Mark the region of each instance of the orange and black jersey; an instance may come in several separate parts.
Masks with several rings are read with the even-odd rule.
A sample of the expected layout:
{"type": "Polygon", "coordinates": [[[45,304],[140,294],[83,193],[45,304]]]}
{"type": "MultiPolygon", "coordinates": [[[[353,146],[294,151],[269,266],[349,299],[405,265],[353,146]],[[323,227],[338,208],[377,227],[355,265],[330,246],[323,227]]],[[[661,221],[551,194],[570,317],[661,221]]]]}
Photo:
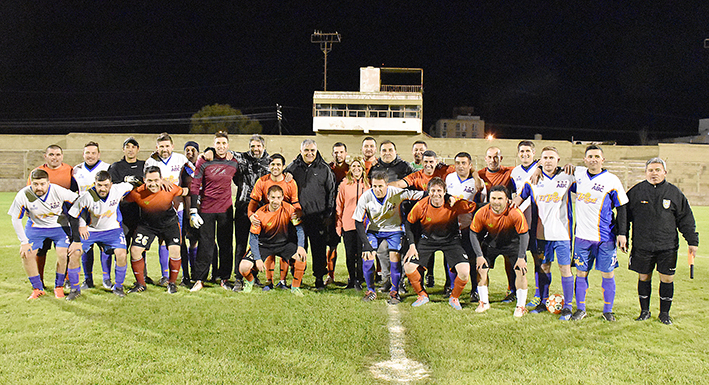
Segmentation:
{"type": "MultiPolygon", "coordinates": [[[[422,231],[421,238],[433,241],[449,241],[459,236],[458,216],[464,214],[473,212],[476,207],[476,203],[463,200],[457,200],[452,207],[447,201],[440,207],[433,206],[430,202],[430,197],[426,197],[415,204],[407,217],[408,222],[412,224],[420,222],[422,231]]],[[[413,234],[407,234],[409,237],[413,234]]]]}
{"type": "Polygon", "coordinates": [[[477,211],[473,219],[471,226],[471,230],[478,235],[478,239],[484,239],[480,242],[496,249],[517,249],[519,244],[520,236],[528,232],[528,226],[523,213],[517,208],[512,208],[508,207],[502,214],[497,214],[493,212],[489,204],[477,211]]]}
{"type": "Polygon", "coordinates": [[[425,175],[423,169],[410,174],[404,177],[403,179],[406,183],[408,187],[416,190],[423,191],[427,191],[427,186],[431,179],[438,177],[444,180],[449,173],[455,172],[455,166],[448,166],[440,162],[436,167],[432,175],[425,175]]]}
{"type": "Polygon", "coordinates": [[[283,202],[280,208],[274,211],[270,211],[268,205],[262,207],[256,211],[254,215],[260,221],[260,225],[251,225],[250,230],[252,234],[258,235],[259,245],[273,247],[279,246],[287,243],[292,233],[290,227],[291,222],[295,226],[300,225],[300,219],[292,220],[292,216],[296,209],[289,203],[283,202]]]}
{"type": "Polygon", "coordinates": [[[490,171],[487,167],[477,171],[480,178],[484,181],[487,191],[490,191],[491,188],[497,185],[502,185],[506,187],[511,194],[516,192],[515,185],[514,181],[511,176],[512,171],[514,167],[500,166],[500,169],[496,171],[490,171]]]}
{"type": "Polygon", "coordinates": [[[270,173],[259,178],[252,189],[250,202],[248,208],[247,215],[250,216],[254,213],[261,207],[268,204],[267,192],[270,187],[274,185],[280,186],[283,190],[283,201],[292,204],[296,210],[300,211],[301,207],[298,201],[298,189],[297,184],[294,179],[287,183],[284,179],[277,182],[272,180],[270,173]]]}
{"type": "MultiPolygon", "coordinates": [[[[48,172],[49,182],[70,190],[75,192],[79,191],[78,185],[76,181],[73,176],[73,167],[63,162],[58,168],[54,169],[50,168],[45,164],[36,168],[48,172]]],[[[31,178],[28,178],[27,185],[31,185],[31,178]]]]}
{"type": "Polygon", "coordinates": [[[163,228],[172,224],[172,222],[177,223],[177,215],[173,205],[173,199],[182,195],[182,188],[172,183],[170,191],[159,190],[156,194],[147,189],[147,185],[143,185],[131,191],[124,199],[126,202],[136,202],[141,209],[141,222],[153,228],[163,228]]]}

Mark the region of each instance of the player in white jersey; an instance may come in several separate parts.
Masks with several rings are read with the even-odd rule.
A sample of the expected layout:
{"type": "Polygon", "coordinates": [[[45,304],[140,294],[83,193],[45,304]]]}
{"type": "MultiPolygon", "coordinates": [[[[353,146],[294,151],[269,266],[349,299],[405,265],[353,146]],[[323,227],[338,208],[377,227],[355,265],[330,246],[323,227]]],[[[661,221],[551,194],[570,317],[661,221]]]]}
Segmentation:
{"type": "MultiPolygon", "coordinates": [[[[186,156],[177,152],[173,152],[174,148],[174,143],[171,137],[168,133],[164,132],[157,137],[156,144],[156,150],[145,162],[145,171],[148,167],[155,166],[159,168],[163,179],[170,184],[175,184],[181,187],[181,175],[184,168],[188,176],[194,176],[194,164],[188,160],[186,156]]],[[[167,247],[161,240],[158,252],[161,269],[161,278],[159,284],[163,286],[167,285],[169,278],[169,252],[167,247]]],[[[183,224],[184,202],[184,197],[176,197],[173,205],[176,209],[179,223],[183,224]]],[[[146,280],[150,279],[146,275],[146,280]]]]}
{"type": "Polygon", "coordinates": [[[594,144],[586,148],[584,160],[586,167],[577,167],[574,174],[576,182],[575,189],[576,194],[575,207],[576,229],[574,245],[574,261],[577,269],[576,288],[577,311],[571,316],[571,320],[580,320],[586,316],[585,306],[586,292],[588,288],[588,273],[595,263],[596,269],[601,271],[604,302],[603,318],[608,321],[616,321],[612,310],[616,287],[613,270],[618,266],[616,250],[616,240],[619,248],[624,248],[628,239],[622,235],[615,237],[616,222],[613,213],[613,208],[616,208],[618,228],[625,228],[627,219],[625,205],[628,201],[623,185],[615,175],[602,168],[604,160],[602,149],[594,144]]]}
{"type": "Polygon", "coordinates": [[[560,319],[569,320],[572,314],[573,292],[573,276],[571,272],[571,254],[572,210],[570,196],[570,191],[575,181],[574,176],[562,172],[558,167],[559,157],[558,150],[554,147],[545,147],[542,151],[541,158],[543,178],[536,183],[527,180],[513,203],[518,206],[525,200],[531,201],[532,218],[529,222],[530,231],[543,249],[538,285],[541,300],[530,313],[538,313],[546,311],[545,302],[549,295],[549,287],[551,283],[551,262],[557,257],[561,275],[561,279],[565,302],[560,319]]]}
{"type": "MultiPolygon", "coordinates": [[[[459,152],[454,158],[455,172],[447,175],[445,179],[447,193],[459,200],[461,199],[480,204],[486,195],[486,188],[473,168],[471,155],[466,152],[459,152]]],[[[473,213],[465,213],[458,217],[459,226],[461,234],[461,244],[467,255],[474,255],[469,235],[473,216],[473,213]]],[[[470,295],[471,303],[475,303],[479,302],[479,297],[477,291],[477,276],[475,268],[475,259],[469,259],[470,271],[475,272],[470,277],[472,288],[470,295]]],[[[455,282],[455,278],[456,274],[447,269],[449,276],[445,290],[447,292],[453,289],[450,284],[455,282]]]]}
{"type": "Polygon", "coordinates": [[[119,209],[119,203],[124,196],[134,188],[130,183],[124,183],[112,184],[111,177],[107,171],[101,171],[96,175],[95,186],[82,193],[72,206],[68,214],[72,217],[78,218],[83,212],[87,212],[89,217],[88,226],[80,226],[79,230],[82,240],[82,249],[85,251],[89,249],[96,243],[108,254],[113,253],[116,258],[115,276],[117,280],[110,290],[121,298],[125,296],[123,288],[127,267],[126,239],[122,228],[121,213],[119,209]]]}
{"type": "Polygon", "coordinates": [[[396,304],[401,301],[398,291],[401,274],[401,269],[399,264],[402,239],[404,235],[404,228],[401,221],[400,210],[400,204],[403,200],[410,199],[420,200],[423,196],[423,191],[407,190],[391,186],[387,186],[388,178],[386,171],[374,171],[371,177],[372,188],[364,192],[359,200],[352,216],[355,222],[359,238],[363,245],[363,270],[368,289],[363,298],[364,302],[376,299],[376,295],[373,289],[374,280],[373,276],[374,268],[374,260],[379,244],[386,240],[388,245],[389,251],[392,287],[389,300],[389,304],[396,304]],[[369,226],[365,229],[365,220],[369,220],[369,226]]]}
{"type": "Polygon", "coordinates": [[[57,255],[56,278],[54,292],[56,298],[64,298],[63,287],[67,265],[69,265],[69,276],[72,287],[72,292],[79,287],[79,259],[67,259],[67,250],[73,251],[80,248],[78,233],[78,221],[70,220],[63,213],[63,203],[73,203],[77,197],[76,193],[57,185],[50,184],[47,172],[41,169],[35,169],[30,176],[30,184],[19,191],[13,201],[8,213],[12,218],[12,223],[17,236],[21,243],[20,252],[24,268],[33,287],[33,292],[28,299],[35,299],[45,294],[44,287],[40,278],[36,261],[36,255],[46,239],[50,239],[54,242],[57,255]],[[26,225],[22,226],[22,219],[25,215],[29,216],[26,225]],[[70,232],[69,226],[74,230],[70,232]]]}
{"type": "MultiPolygon", "coordinates": [[[[535,155],[535,146],[532,141],[524,140],[519,142],[517,147],[518,151],[517,155],[520,162],[511,172],[511,177],[515,184],[517,190],[516,195],[520,194],[525,184],[538,169],[539,163],[534,159],[535,155]]],[[[534,233],[530,231],[530,239],[528,245],[528,249],[531,253],[533,258],[535,269],[535,292],[534,296],[527,306],[535,308],[541,303],[540,294],[540,280],[541,268],[542,260],[544,256],[543,252],[544,246],[538,243],[534,233]]],[[[530,208],[531,199],[525,199],[518,207],[523,213],[528,224],[531,226],[532,216],[532,211],[530,208]]],[[[551,282],[551,273],[541,278],[543,282],[546,278],[551,282]]]]}
{"type": "MultiPolygon", "coordinates": [[[[98,143],[91,141],[84,146],[83,157],[84,161],[74,167],[73,173],[79,187],[79,193],[86,191],[92,187],[94,183],[96,174],[101,171],[107,171],[110,165],[100,160],[100,149],[98,143]]],[[[93,247],[80,256],[81,257],[85,280],[82,286],[85,289],[94,287],[93,275],[94,255],[93,247]]],[[[108,255],[100,250],[100,258],[103,274],[103,279],[110,282],[111,260],[108,255]]]]}

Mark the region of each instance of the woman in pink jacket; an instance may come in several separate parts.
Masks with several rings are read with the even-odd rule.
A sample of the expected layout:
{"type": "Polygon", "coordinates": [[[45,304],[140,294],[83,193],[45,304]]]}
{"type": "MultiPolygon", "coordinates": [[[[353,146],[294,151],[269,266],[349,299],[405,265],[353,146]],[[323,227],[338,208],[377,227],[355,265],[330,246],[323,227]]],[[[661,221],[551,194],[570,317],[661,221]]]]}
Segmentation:
{"type": "Polygon", "coordinates": [[[337,223],[336,229],[338,235],[342,236],[346,254],[346,262],[349,275],[348,284],[346,288],[354,288],[359,291],[363,280],[362,262],[361,258],[362,246],[358,237],[354,221],[352,217],[359,198],[366,190],[370,188],[367,178],[364,172],[365,166],[363,159],[358,156],[351,159],[349,170],[339,186],[336,201],[337,223]]]}

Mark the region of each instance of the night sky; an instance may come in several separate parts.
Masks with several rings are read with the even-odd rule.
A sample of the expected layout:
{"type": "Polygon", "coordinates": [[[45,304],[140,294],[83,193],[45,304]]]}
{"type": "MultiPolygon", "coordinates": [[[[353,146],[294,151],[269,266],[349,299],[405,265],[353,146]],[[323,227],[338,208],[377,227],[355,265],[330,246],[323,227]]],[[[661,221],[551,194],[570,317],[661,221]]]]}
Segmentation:
{"type": "Polygon", "coordinates": [[[709,2],[669,2],[663,8],[639,1],[632,6],[619,6],[617,1],[596,1],[570,6],[566,2],[504,5],[475,2],[434,2],[420,7],[414,2],[379,2],[372,6],[323,2],[321,6],[282,5],[277,2],[124,2],[92,1],[77,2],[3,1],[0,5],[0,128],[4,132],[49,133],[98,130],[80,121],[125,122],[123,126],[113,123],[98,129],[109,132],[187,132],[187,124],[180,122],[207,104],[223,103],[262,118],[265,133],[276,133],[275,103],[283,105],[285,133],[312,133],[311,108],[313,91],[322,89],[323,54],[309,39],[314,30],[342,33],[342,40],[328,56],[328,90],[357,91],[360,66],[419,67],[424,69],[424,131],[442,117],[450,117],[455,106],[472,106],[497,137],[530,138],[537,132],[550,139],[616,140],[622,143],[638,143],[640,130],[646,130],[650,138],[696,134],[698,119],[709,117],[709,50],[702,45],[709,36],[709,2]]]}

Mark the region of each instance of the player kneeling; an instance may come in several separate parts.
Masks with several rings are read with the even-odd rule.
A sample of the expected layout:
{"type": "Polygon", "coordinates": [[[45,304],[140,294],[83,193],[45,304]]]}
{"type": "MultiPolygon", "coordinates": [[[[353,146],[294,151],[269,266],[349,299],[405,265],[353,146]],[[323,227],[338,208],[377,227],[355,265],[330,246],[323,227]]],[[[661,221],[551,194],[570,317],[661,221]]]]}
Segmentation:
{"type": "Polygon", "coordinates": [[[261,256],[278,256],[285,260],[295,259],[293,279],[290,292],[298,296],[303,296],[300,286],[306,266],[306,252],[304,248],[305,236],[299,219],[294,215],[295,209],[291,204],[283,202],[283,189],[277,185],[273,185],[267,191],[269,204],[258,209],[254,214],[256,221],[252,222],[249,238],[250,253],[242,259],[239,269],[244,278],[243,292],[248,293],[252,291],[255,280],[251,271],[254,266],[260,271],[265,271],[265,266],[261,256]],[[293,242],[291,224],[295,227],[295,233],[297,237],[297,244],[293,242]]]}
{"type": "Polygon", "coordinates": [[[491,188],[489,197],[490,203],[475,214],[471,227],[471,243],[476,254],[476,266],[479,274],[478,291],[480,298],[480,303],[475,311],[480,313],[490,309],[488,294],[488,270],[494,267],[494,261],[500,254],[507,258],[513,266],[516,277],[517,297],[517,305],[514,313],[514,317],[522,317],[527,311],[525,306],[527,294],[527,274],[526,251],[529,238],[527,222],[519,208],[509,208],[508,190],[503,186],[498,185],[491,188]]]}
{"type": "Polygon", "coordinates": [[[404,259],[404,269],[418,297],[412,306],[421,306],[429,301],[428,295],[421,285],[421,275],[419,269],[425,269],[429,260],[435,252],[439,250],[443,252],[447,265],[453,267],[457,273],[454,283],[454,287],[449,298],[449,304],[456,310],[462,310],[459,300],[460,295],[469,279],[470,267],[467,256],[462,248],[458,220],[458,216],[474,211],[477,204],[463,200],[458,200],[452,206],[445,199],[446,187],[445,183],[440,177],[434,177],[428,184],[428,190],[429,196],[416,203],[407,217],[406,228],[406,233],[410,243],[409,249],[404,259]],[[414,235],[410,225],[421,222],[421,237],[417,245],[414,244],[414,235]]]}

